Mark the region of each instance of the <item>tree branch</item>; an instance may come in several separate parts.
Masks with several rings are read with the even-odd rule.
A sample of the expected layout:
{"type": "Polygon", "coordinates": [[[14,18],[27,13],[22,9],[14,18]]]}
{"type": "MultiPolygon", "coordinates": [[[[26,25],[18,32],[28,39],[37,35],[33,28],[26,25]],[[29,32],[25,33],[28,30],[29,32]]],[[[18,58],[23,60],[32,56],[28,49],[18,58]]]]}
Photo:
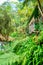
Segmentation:
{"type": "Polygon", "coordinates": [[[39,0],[37,0],[39,5],[38,7],[40,12],[43,18],[43,13],[41,5],[39,0]]]}

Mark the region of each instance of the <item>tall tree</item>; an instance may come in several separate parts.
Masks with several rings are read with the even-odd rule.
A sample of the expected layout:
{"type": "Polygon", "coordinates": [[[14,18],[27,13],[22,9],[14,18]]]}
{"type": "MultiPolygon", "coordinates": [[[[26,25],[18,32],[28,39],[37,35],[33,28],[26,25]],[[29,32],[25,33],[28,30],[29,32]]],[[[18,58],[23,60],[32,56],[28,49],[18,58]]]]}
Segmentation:
{"type": "MultiPolygon", "coordinates": [[[[13,28],[12,24],[11,17],[10,13],[7,11],[5,10],[7,9],[2,6],[0,6],[0,33],[5,39],[6,40],[8,41],[9,35],[13,30],[13,28]]],[[[3,40],[4,40],[4,39],[3,38],[3,40]]]]}

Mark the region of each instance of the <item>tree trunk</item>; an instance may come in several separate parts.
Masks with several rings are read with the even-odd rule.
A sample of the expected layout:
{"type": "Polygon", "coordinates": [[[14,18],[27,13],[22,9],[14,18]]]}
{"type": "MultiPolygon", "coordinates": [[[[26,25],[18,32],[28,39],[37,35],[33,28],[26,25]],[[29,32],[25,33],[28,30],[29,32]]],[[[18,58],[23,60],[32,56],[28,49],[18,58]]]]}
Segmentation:
{"type": "Polygon", "coordinates": [[[43,13],[41,5],[39,0],[37,0],[39,5],[38,7],[42,17],[43,17],[43,13]]]}
{"type": "Polygon", "coordinates": [[[37,0],[40,8],[42,12],[42,8],[39,0],[37,0]]]}

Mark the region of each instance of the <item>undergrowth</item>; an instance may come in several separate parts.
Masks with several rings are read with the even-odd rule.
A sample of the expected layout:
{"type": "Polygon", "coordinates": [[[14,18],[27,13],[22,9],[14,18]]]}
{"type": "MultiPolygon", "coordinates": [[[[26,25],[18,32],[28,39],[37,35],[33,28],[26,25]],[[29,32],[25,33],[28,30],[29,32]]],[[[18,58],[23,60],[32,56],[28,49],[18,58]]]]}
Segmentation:
{"type": "Polygon", "coordinates": [[[26,38],[22,40],[19,40],[11,42],[10,41],[10,45],[3,46],[5,47],[5,50],[4,51],[0,51],[0,65],[43,65],[43,32],[42,32],[38,35],[40,36],[36,36],[32,37],[34,36],[30,37],[26,37],[26,38]]]}

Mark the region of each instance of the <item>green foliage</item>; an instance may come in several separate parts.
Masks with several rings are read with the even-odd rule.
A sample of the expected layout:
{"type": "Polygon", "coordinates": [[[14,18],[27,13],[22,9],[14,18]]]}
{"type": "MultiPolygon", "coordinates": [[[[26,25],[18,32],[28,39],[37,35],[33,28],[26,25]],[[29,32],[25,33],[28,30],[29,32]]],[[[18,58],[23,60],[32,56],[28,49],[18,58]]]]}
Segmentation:
{"type": "MultiPolygon", "coordinates": [[[[25,32],[26,25],[29,20],[29,18],[33,16],[32,13],[33,11],[34,17],[34,18],[38,18],[36,17],[39,16],[39,12],[37,7],[36,4],[37,6],[37,1],[35,0],[26,0],[24,1],[24,5],[25,5],[23,9],[21,8],[23,7],[22,3],[18,4],[16,2],[18,10],[16,12],[13,10],[11,8],[8,2],[8,6],[6,8],[5,4],[7,3],[4,3],[2,7],[0,9],[0,33],[4,35],[4,36],[8,35],[7,36],[11,35],[9,36],[14,38],[15,39],[11,42],[10,40],[10,42],[6,42],[5,44],[3,41],[4,45],[3,43],[3,48],[5,49],[0,50],[0,65],[43,65],[43,30],[42,32],[43,28],[42,30],[43,27],[40,27],[40,33],[37,37],[37,34],[36,36],[34,32],[33,34],[28,36],[26,34],[26,30],[25,32]],[[11,34],[10,34],[12,31],[14,27],[14,32],[11,34]],[[15,27],[12,26],[13,24],[14,26],[15,27]],[[5,10],[4,8],[5,5],[5,10]],[[35,12],[34,10],[35,7],[35,12]]],[[[41,22],[40,25],[42,25],[41,22]]]]}
{"type": "MultiPolygon", "coordinates": [[[[15,41],[11,43],[11,46],[9,46],[10,49],[12,49],[12,51],[9,50],[5,50],[5,52],[4,52],[5,53],[0,55],[0,64],[2,64],[2,65],[31,65],[32,64],[32,65],[39,65],[40,64],[40,65],[43,65],[43,46],[42,47],[39,45],[36,44],[35,41],[33,40],[32,37],[27,37],[24,39],[19,41],[15,41]],[[10,47],[11,47],[11,48],[10,47]],[[6,61],[5,61],[6,60],[6,61]],[[2,63],[3,62],[3,63],[2,63]]],[[[37,43],[41,41],[39,41],[39,37],[37,43]]],[[[41,35],[41,34],[40,34],[41,35]]],[[[42,45],[43,45],[43,44],[42,45]]],[[[8,46],[7,46],[8,47],[8,46]]]]}
{"type": "Polygon", "coordinates": [[[4,37],[9,36],[9,35],[13,30],[12,22],[11,21],[11,17],[7,11],[5,10],[7,9],[2,9],[4,8],[0,6],[1,7],[0,10],[1,10],[0,13],[0,35],[1,33],[4,37]]]}

